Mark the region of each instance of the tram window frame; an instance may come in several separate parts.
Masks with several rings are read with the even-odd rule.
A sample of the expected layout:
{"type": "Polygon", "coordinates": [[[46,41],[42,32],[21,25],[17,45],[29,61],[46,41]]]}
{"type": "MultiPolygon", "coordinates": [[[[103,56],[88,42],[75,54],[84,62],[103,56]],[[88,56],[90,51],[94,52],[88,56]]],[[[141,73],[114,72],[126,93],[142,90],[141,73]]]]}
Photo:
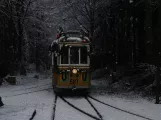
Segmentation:
{"type": "Polygon", "coordinates": [[[70,57],[69,55],[70,59],[70,64],[80,64],[80,47],[76,46],[72,46],[68,49],[70,49],[70,57]],[[74,51],[74,49],[75,49],[75,50],[74,51]],[[78,54],[77,55],[77,53],[78,53],[78,54]],[[73,58],[73,56],[74,56],[74,57],[73,58]]]}
{"type": "MultiPolygon", "coordinates": [[[[90,64],[90,59],[88,55],[88,52],[90,49],[89,45],[67,45],[68,47],[68,64],[62,64],[62,58],[61,60],[62,56],[61,52],[60,55],[58,58],[58,65],[59,65],[62,66],[60,65],[66,66],[70,66],[68,65],[73,66],[89,66],[90,64]],[[79,48],[78,53],[79,56],[79,60],[78,64],[71,64],[70,52],[72,51],[70,51],[72,47],[78,47],[79,48]],[[82,48],[85,47],[87,48],[87,63],[85,64],[81,63],[81,51],[80,53],[81,49],[82,48]]],[[[63,45],[62,46],[61,44],[60,49],[62,49],[63,45]]]]}
{"type": "Polygon", "coordinates": [[[80,48],[80,54],[79,52],[80,56],[80,64],[88,64],[88,50],[87,46],[83,46],[81,47],[80,48]],[[86,60],[85,58],[86,56],[86,60]],[[86,49],[86,50],[85,51],[85,49],[86,49]],[[84,50],[84,51],[83,52],[83,50],[84,50]],[[83,54],[82,55],[82,53],[83,53],[83,54]]]}
{"type": "Polygon", "coordinates": [[[61,47],[60,58],[60,64],[64,64],[69,64],[69,47],[67,46],[63,46],[61,47]],[[62,56],[66,54],[67,56],[65,57],[67,57],[65,61],[63,61],[63,63],[62,62],[62,58],[65,56],[62,56]],[[66,52],[68,53],[64,53],[64,51],[66,52]],[[65,50],[66,49],[68,50],[65,50]]]}

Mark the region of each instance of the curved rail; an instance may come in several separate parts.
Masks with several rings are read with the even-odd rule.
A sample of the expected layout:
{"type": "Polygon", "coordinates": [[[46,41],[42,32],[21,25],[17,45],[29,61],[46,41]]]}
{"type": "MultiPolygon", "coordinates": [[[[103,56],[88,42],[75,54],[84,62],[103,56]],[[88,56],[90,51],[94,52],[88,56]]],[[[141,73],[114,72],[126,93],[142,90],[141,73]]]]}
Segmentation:
{"type": "Polygon", "coordinates": [[[46,89],[42,89],[33,91],[27,92],[16,94],[9,96],[1,96],[4,97],[12,97],[21,95],[33,93],[43,91],[51,89],[54,89],[52,88],[44,88],[46,89]]]}
{"type": "Polygon", "coordinates": [[[57,95],[55,95],[54,105],[53,110],[53,120],[55,120],[55,116],[56,108],[57,99],[57,95]]]}
{"type": "Polygon", "coordinates": [[[126,110],[124,110],[122,109],[111,105],[103,102],[95,98],[93,98],[93,97],[88,95],[88,97],[100,103],[110,107],[121,111],[135,116],[145,119],[149,120],[153,120],[155,119],[148,118],[144,116],[134,113],[130,112],[126,110]]]}
{"type": "Polygon", "coordinates": [[[80,109],[69,102],[63,97],[61,96],[59,96],[62,100],[70,106],[82,113],[96,120],[103,120],[99,118],[88,113],[80,109]]]}
{"type": "Polygon", "coordinates": [[[102,120],[103,120],[103,117],[102,116],[92,103],[86,96],[85,98],[91,106],[95,111],[97,114],[101,119],[102,120]]]}
{"type": "Polygon", "coordinates": [[[34,116],[35,118],[36,113],[36,109],[35,109],[30,119],[28,120],[33,120],[34,116]]]}
{"type": "Polygon", "coordinates": [[[15,90],[13,90],[14,92],[17,91],[26,90],[30,89],[43,87],[46,86],[51,86],[52,83],[49,84],[48,82],[48,84],[40,85],[29,87],[19,89],[15,90]]]}

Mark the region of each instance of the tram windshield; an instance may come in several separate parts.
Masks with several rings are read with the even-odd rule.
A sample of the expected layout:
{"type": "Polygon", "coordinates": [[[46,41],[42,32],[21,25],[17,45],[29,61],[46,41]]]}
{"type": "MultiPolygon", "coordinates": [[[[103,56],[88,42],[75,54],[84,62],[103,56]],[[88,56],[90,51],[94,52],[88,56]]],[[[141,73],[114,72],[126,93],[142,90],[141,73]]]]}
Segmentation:
{"type": "Polygon", "coordinates": [[[88,64],[88,57],[87,50],[87,46],[80,46],[78,47],[74,46],[68,47],[63,46],[62,49],[63,52],[61,54],[61,62],[59,63],[64,64],[88,64]]]}
{"type": "Polygon", "coordinates": [[[79,49],[81,48],[75,47],[71,47],[70,50],[70,64],[79,64],[79,49]]]}
{"type": "Polygon", "coordinates": [[[62,47],[61,60],[61,64],[68,64],[69,63],[68,59],[69,61],[68,56],[68,47],[62,47]]]}
{"type": "Polygon", "coordinates": [[[82,47],[80,50],[80,57],[81,55],[80,63],[83,64],[87,64],[87,58],[88,60],[87,56],[88,57],[87,51],[87,47],[82,47]]]}

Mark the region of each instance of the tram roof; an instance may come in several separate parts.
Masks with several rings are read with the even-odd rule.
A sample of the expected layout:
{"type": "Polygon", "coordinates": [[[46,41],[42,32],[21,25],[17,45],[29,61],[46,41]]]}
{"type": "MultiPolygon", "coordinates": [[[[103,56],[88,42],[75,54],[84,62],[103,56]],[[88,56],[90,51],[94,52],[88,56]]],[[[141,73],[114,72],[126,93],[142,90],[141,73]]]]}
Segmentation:
{"type": "Polygon", "coordinates": [[[57,40],[60,42],[82,42],[89,43],[90,41],[88,37],[82,34],[80,33],[82,32],[76,31],[70,31],[62,33],[62,36],[57,40]]]}

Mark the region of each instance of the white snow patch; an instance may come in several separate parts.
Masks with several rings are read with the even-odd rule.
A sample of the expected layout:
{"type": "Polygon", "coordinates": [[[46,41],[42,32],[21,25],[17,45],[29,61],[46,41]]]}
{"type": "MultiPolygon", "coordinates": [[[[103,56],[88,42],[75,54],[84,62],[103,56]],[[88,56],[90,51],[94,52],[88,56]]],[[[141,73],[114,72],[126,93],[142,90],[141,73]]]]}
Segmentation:
{"type": "Polygon", "coordinates": [[[90,118],[82,113],[69,106],[69,105],[60,99],[58,98],[56,109],[56,113],[55,120],[92,120],[94,119],[90,118]]]}
{"type": "MultiPolygon", "coordinates": [[[[119,98],[115,96],[95,96],[98,100],[103,101],[103,102],[127,111],[150,118],[154,120],[160,120],[161,116],[161,105],[157,105],[146,100],[139,98],[137,99],[139,100],[130,100],[122,98],[119,98]]],[[[93,100],[92,101],[96,106],[97,104],[97,108],[99,108],[100,112],[103,113],[103,114],[106,119],[113,118],[110,120],[141,120],[144,118],[140,118],[136,116],[132,115],[129,114],[118,110],[110,107],[108,106],[103,105],[93,100]]]]}
{"type": "Polygon", "coordinates": [[[77,97],[73,97],[75,98],[67,98],[66,100],[68,101],[75,106],[88,113],[92,115],[97,117],[97,115],[95,111],[93,109],[85,98],[77,97]]]}
{"type": "MultiPolygon", "coordinates": [[[[29,119],[36,108],[36,115],[34,120],[51,120],[53,115],[53,110],[54,98],[55,96],[51,87],[51,80],[50,75],[38,74],[40,78],[34,78],[36,73],[31,73],[26,76],[17,76],[18,83],[14,86],[10,85],[5,85],[0,87],[0,95],[4,104],[6,104],[2,107],[0,107],[0,120],[29,120],[29,119]],[[45,88],[47,90],[41,90],[45,88]],[[36,90],[38,92],[32,92],[36,90]]],[[[97,94],[105,91],[107,86],[105,85],[106,80],[101,81],[100,79],[93,84],[94,85],[91,91],[91,95],[96,98],[104,102],[114,106],[143,116],[148,117],[155,120],[160,120],[161,116],[161,105],[159,104],[157,105],[149,101],[139,97],[135,99],[128,99],[123,96],[123,94],[121,98],[115,95],[111,95],[107,93],[102,95],[97,94]]],[[[91,120],[93,119],[76,110],[65,103],[58,97],[56,111],[56,120],[91,120]]],[[[143,120],[143,119],[127,113],[122,112],[113,108],[108,107],[90,99],[95,106],[98,110],[105,120],[143,120]]],[[[95,116],[97,116],[95,112],[84,98],[78,97],[73,97],[71,98],[67,98],[71,103],[89,113],[95,116]]]]}
{"type": "Polygon", "coordinates": [[[40,76],[38,79],[34,78],[35,73],[30,73],[29,75],[25,76],[17,76],[18,84],[17,84],[13,86],[12,85],[4,86],[0,87],[0,95],[4,104],[4,106],[0,108],[0,120],[29,120],[29,119],[32,115],[35,109],[36,109],[36,115],[34,119],[39,120],[47,120],[51,119],[53,103],[54,99],[54,94],[52,89],[48,89],[52,87],[51,83],[51,79],[49,77],[42,75],[38,75],[40,76]],[[47,89],[45,90],[43,92],[43,89],[47,89]],[[38,91],[36,92],[33,91],[38,91]],[[13,95],[18,95],[16,96],[13,95]]]}

